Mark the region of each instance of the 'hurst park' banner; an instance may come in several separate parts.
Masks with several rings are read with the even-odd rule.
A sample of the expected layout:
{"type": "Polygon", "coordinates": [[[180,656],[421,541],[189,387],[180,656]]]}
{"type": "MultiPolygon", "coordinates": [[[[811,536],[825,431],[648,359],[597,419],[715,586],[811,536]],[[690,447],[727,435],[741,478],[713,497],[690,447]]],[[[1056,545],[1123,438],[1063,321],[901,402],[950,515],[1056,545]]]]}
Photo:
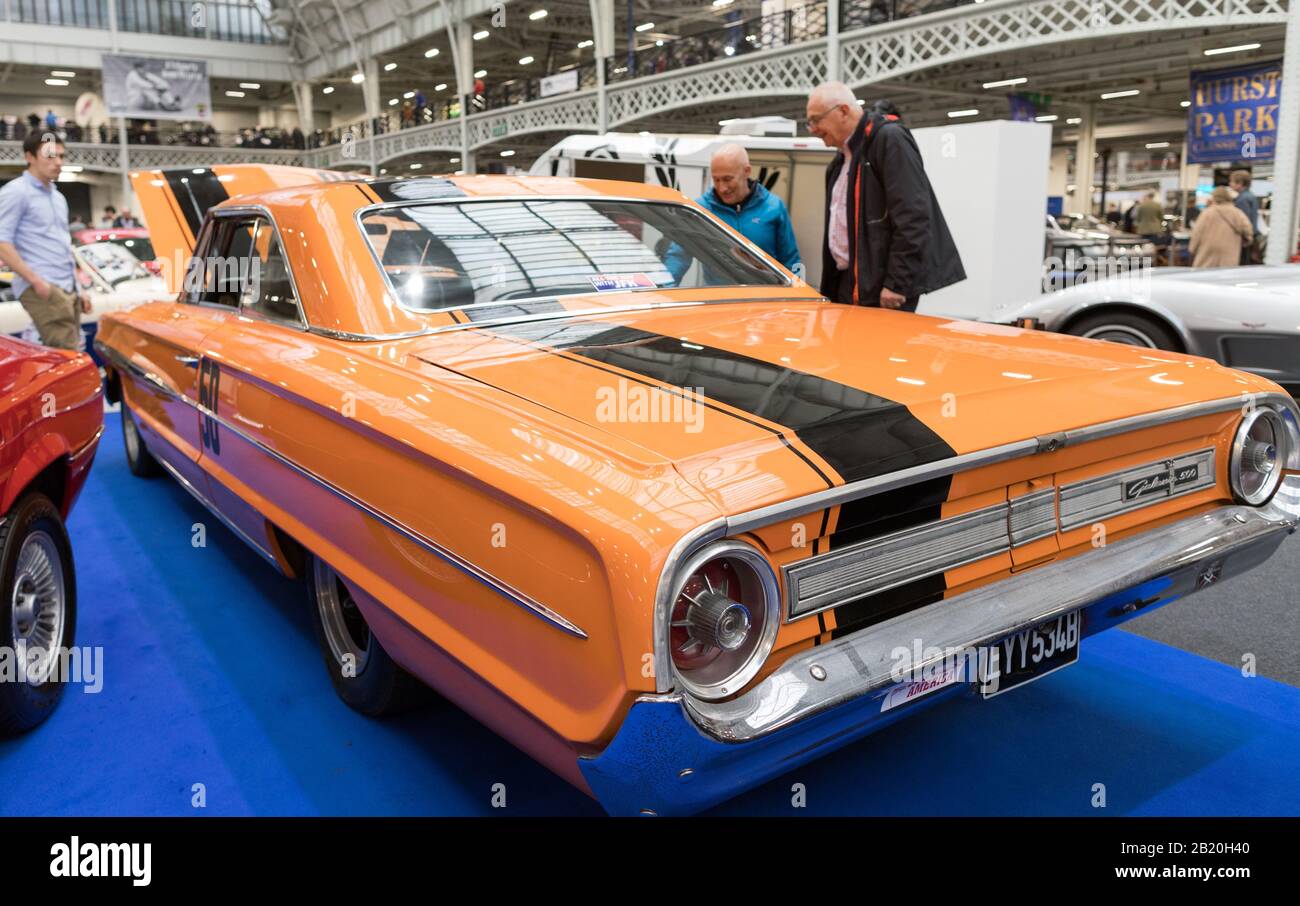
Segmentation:
{"type": "Polygon", "coordinates": [[[1274,157],[1281,82],[1281,60],[1236,69],[1190,73],[1191,103],[1188,122],[1187,161],[1195,163],[1225,162],[1256,159],[1270,159],[1274,157]]]}

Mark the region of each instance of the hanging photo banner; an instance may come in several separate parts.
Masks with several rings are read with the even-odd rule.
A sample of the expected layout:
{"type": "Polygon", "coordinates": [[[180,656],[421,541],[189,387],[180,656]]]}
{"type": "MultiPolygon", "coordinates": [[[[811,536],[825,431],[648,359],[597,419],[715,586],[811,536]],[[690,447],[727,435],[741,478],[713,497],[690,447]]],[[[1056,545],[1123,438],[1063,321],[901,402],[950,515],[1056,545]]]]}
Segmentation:
{"type": "Polygon", "coordinates": [[[211,95],[206,61],[198,60],[155,58],[102,54],[102,69],[105,101],[110,115],[140,119],[211,120],[211,95]]]}
{"type": "Polygon", "coordinates": [[[577,68],[540,78],[540,97],[546,97],[557,94],[577,91],[579,84],[578,78],[579,74],[577,68]]]}
{"type": "Polygon", "coordinates": [[[1190,100],[1187,129],[1187,161],[1194,163],[1233,161],[1265,160],[1274,158],[1281,83],[1281,59],[1238,69],[1192,72],[1190,79],[1190,100]]]}

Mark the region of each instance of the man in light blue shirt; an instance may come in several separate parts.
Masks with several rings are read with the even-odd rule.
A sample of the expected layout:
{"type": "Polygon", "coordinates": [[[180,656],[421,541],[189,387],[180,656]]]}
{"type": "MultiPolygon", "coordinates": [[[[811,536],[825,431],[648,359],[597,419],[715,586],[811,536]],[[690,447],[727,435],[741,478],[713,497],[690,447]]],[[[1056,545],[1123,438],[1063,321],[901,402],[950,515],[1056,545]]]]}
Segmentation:
{"type": "Polygon", "coordinates": [[[23,147],[28,167],[21,175],[0,188],[0,259],[14,272],[13,291],[32,320],[44,345],[75,350],[84,348],[84,336],[80,328],[79,311],[90,312],[89,298],[77,292],[67,202],[54,184],[62,168],[64,146],[49,133],[33,132],[24,140],[23,147]]]}

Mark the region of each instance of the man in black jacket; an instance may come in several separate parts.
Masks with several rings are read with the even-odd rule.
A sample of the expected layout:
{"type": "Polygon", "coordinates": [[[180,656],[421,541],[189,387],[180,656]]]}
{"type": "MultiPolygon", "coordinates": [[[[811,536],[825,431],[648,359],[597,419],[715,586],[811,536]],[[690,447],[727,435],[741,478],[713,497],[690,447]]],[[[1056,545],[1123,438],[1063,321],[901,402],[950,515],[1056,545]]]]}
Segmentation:
{"type": "Polygon", "coordinates": [[[865,114],[845,83],[827,82],[814,89],[807,102],[807,121],[811,133],[839,151],[827,171],[825,232],[820,292],[837,302],[915,311],[920,296],[965,279],[963,265],[925,172],[918,146],[889,101],[881,102],[865,114]]]}

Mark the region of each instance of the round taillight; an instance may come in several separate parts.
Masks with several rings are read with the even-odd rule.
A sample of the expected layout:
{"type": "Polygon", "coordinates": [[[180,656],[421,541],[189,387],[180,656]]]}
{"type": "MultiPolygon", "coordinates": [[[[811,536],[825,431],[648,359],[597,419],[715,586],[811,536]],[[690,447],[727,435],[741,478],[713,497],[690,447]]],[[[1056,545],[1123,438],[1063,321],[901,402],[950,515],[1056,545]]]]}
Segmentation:
{"type": "Polygon", "coordinates": [[[1264,504],[1270,498],[1280,482],[1287,453],[1287,435],[1280,416],[1273,409],[1259,408],[1251,412],[1242,420],[1234,440],[1230,463],[1230,480],[1233,492],[1242,502],[1254,505],[1264,504]]]}
{"type": "Polygon", "coordinates": [[[747,544],[728,540],[706,547],[684,564],[670,614],[669,637],[673,666],[682,685],[694,695],[708,699],[724,698],[736,692],[758,672],[771,649],[779,622],[779,598],[774,571],[764,556],[747,544]]]}

